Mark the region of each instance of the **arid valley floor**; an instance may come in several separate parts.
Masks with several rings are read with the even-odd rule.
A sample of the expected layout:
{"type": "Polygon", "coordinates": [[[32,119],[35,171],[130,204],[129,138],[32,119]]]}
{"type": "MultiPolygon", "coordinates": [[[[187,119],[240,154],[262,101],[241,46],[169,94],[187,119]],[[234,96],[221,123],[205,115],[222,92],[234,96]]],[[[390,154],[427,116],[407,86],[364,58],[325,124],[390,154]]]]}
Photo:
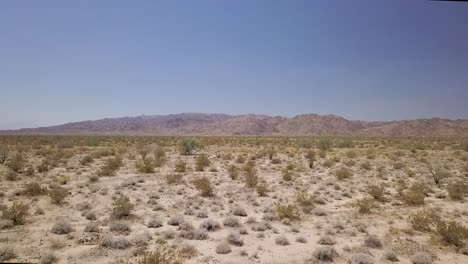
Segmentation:
{"type": "Polygon", "coordinates": [[[0,261],[42,263],[350,263],[412,263],[416,264],[439,263],[468,264],[468,140],[460,138],[386,138],[216,137],[30,136],[1,136],[0,141],[1,210],[0,229],[0,261]]]}

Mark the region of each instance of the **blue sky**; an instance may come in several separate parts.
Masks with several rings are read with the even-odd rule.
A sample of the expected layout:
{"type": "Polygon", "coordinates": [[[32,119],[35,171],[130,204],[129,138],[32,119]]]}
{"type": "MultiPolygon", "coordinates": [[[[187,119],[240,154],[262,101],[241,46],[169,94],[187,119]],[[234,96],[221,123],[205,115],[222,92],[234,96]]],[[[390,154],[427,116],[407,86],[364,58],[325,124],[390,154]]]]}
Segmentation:
{"type": "Polygon", "coordinates": [[[246,1],[117,1],[93,0],[71,1],[0,1],[0,112],[0,129],[52,125],[66,122],[111,117],[194,112],[241,114],[252,113],[291,116],[304,113],[335,114],[351,119],[374,120],[389,120],[427,117],[468,118],[468,3],[436,2],[421,0],[382,0],[246,1]]]}

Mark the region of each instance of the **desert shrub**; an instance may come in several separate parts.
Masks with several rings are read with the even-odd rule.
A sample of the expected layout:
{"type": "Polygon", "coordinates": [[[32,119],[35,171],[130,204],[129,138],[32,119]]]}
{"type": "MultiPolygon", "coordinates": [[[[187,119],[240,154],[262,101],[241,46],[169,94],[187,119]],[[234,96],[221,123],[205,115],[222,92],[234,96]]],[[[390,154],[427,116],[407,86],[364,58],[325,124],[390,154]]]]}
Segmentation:
{"type": "Polygon", "coordinates": [[[373,235],[370,235],[365,238],[364,243],[367,247],[374,248],[382,248],[382,243],[379,238],[373,235]]]}
{"type": "Polygon", "coordinates": [[[7,165],[12,171],[17,172],[21,172],[23,169],[25,165],[25,161],[23,157],[20,153],[16,153],[16,154],[12,156],[12,157],[7,164],[7,165]]]}
{"type": "Polygon", "coordinates": [[[69,194],[68,190],[64,188],[58,186],[49,190],[48,193],[49,196],[52,204],[59,204],[63,203],[64,200],[69,194]]]}
{"type": "Polygon", "coordinates": [[[54,224],[51,230],[52,233],[61,235],[62,234],[68,234],[73,231],[73,229],[70,223],[66,221],[62,220],[60,220],[54,224]]]}
{"type": "Polygon", "coordinates": [[[163,223],[158,217],[154,216],[148,221],[147,226],[150,228],[158,228],[163,226],[163,223]]]}
{"type": "Polygon", "coordinates": [[[18,173],[14,171],[8,171],[5,177],[7,179],[5,180],[12,181],[17,181],[18,179],[18,173]]]}
{"type": "Polygon", "coordinates": [[[305,157],[308,161],[308,165],[310,169],[312,169],[314,165],[314,163],[316,160],[316,154],[314,150],[310,150],[306,153],[305,157]]]}
{"type": "Polygon", "coordinates": [[[113,232],[120,234],[128,234],[131,232],[131,228],[130,227],[127,223],[123,222],[115,222],[117,223],[113,223],[110,227],[110,231],[113,232]]]}
{"type": "Polygon", "coordinates": [[[378,201],[383,202],[385,201],[384,194],[384,190],[385,190],[383,185],[378,186],[376,185],[370,185],[368,191],[369,195],[371,195],[374,199],[378,201]]]}
{"type": "Polygon", "coordinates": [[[170,174],[166,174],[165,178],[167,183],[170,184],[176,184],[180,183],[183,177],[183,175],[178,173],[168,173],[170,174]]]}
{"type": "Polygon", "coordinates": [[[336,244],[336,240],[331,237],[327,235],[325,236],[323,236],[319,238],[318,243],[322,245],[334,245],[336,244]]]}
{"type": "Polygon", "coordinates": [[[158,246],[155,251],[149,252],[145,252],[141,257],[137,259],[136,264],[181,264],[185,262],[184,256],[182,254],[178,249],[172,247],[166,246],[158,246]]]}
{"type": "Polygon", "coordinates": [[[307,239],[303,236],[299,236],[296,238],[296,242],[301,243],[307,243],[307,239]]]}
{"type": "Polygon", "coordinates": [[[432,259],[428,253],[420,251],[421,252],[416,252],[416,253],[410,256],[411,263],[414,264],[433,264],[432,259]]]}
{"type": "Polygon", "coordinates": [[[194,139],[185,139],[179,142],[179,150],[181,155],[192,155],[196,148],[197,148],[198,144],[194,139]]]}
{"type": "Polygon", "coordinates": [[[281,220],[287,218],[285,219],[294,220],[300,220],[301,218],[300,211],[297,205],[292,203],[288,204],[276,203],[273,209],[273,211],[276,217],[281,220]]]}
{"type": "Polygon", "coordinates": [[[466,139],[459,145],[461,145],[461,149],[462,149],[467,152],[468,152],[468,139],[466,139]]]}
{"type": "Polygon", "coordinates": [[[251,160],[244,166],[244,170],[245,174],[244,176],[247,187],[254,188],[258,183],[258,177],[257,172],[255,166],[255,164],[253,160],[251,160]]]}
{"type": "Polygon", "coordinates": [[[290,245],[290,243],[286,236],[282,235],[280,236],[278,236],[275,240],[275,244],[284,246],[289,245],[290,245]]]}
{"type": "Polygon", "coordinates": [[[393,168],[397,170],[401,169],[405,167],[404,163],[400,162],[396,162],[393,164],[393,168]]]}
{"type": "Polygon", "coordinates": [[[214,195],[213,188],[209,179],[205,176],[204,176],[194,180],[193,184],[194,184],[196,189],[200,191],[201,195],[204,197],[209,197],[214,195]]]}
{"type": "Polygon", "coordinates": [[[131,246],[130,242],[124,237],[116,237],[108,235],[103,238],[100,244],[103,247],[115,249],[126,249],[131,246]]]}
{"type": "Polygon", "coordinates": [[[454,245],[458,247],[461,247],[465,245],[465,242],[468,238],[468,228],[465,227],[461,224],[455,221],[438,221],[437,224],[437,232],[444,241],[451,245],[454,245]]]}
{"type": "Polygon", "coordinates": [[[351,171],[347,168],[343,167],[341,168],[336,170],[335,172],[335,176],[336,176],[338,180],[341,180],[349,178],[353,175],[351,171]]]}
{"type": "Polygon", "coordinates": [[[196,160],[196,164],[195,166],[197,171],[204,171],[205,168],[210,165],[210,160],[209,160],[207,155],[203,153],[199,155],[196,160]]]}
{"type": "Polygon", "coordinates": [[[371,170],[372,167],[371,166],[370,162],[366,161],[366,162],[361,163],[360,167],[365,170],[371,170]]]}
{"type": "Polygon", "coordinates": [[[238,233],[230,232],[227,238],[228,243],[232,245],[239,246],[243,246],[244,244],[244,242],[240,235],[238,233]]]}
{"type": "Polygon", "coordinates": [[[5,146],[0,146],[0,164],[6,163],[4,162],[7,160],[8,156],[9,153],[8,148],[4,147],[5,146]]]}
{"type": "Polygon", "coordinates": [[[220,243],[220,244],[216,246],[215,250],[217,254],[227,254],[231,252],[232,251],[230,245],[228,244],[229,243],[224,242],[220,243]]]}
{"type": "Polygon", "coordinates": [[[12,223],[15,225],[23,224],[25,222],[26,218],[29,214],[29,206],[30,205],[19,202],[15,202],[9,207],[5,205],[1,204],[0,205],[0,210],[2,213],[2,219],[10,220],[14,222],[12,223]]]}
{"type": "Polygon", "coordinates": [[[237,163],[241,164],[245,162],[245,157],[241,155],[238,155],[236,159],[236,163],[237,163]]]}
{"type": "Polygon", "coordinates": [[[92,162],[93,162],[93,157],[91,155],[87,155],[85,156],[80,160],[80,164],[84,166],[92,162]]]}
{"type": "Polygon", "coordinates": [[[12,220],[5,219],[1,219],[0,222],[0,230],[12,228],[14,227],[14,224],[12,220]]]}
{"type": "Polygon", "coordinates": [[[228,168],[228,173],[231,179],[234,180],[238,178],[239,171],[238,167],[237,167],[234,165],[230,165],[228,168]]]}
{"type": "Polygon", "coordinates": [[[342,138],[338,140],[337,140],[335,144],[337,146],[335,147],[342,148],[351,148],[353,147],[353,143],[352,139],[348,138],[342,138]]]}
{"type": "Polygon", "coordinates": [[[453,182],[451,183],[447,186],[447,190],[449,194],[449,197],[453,200],[462,200],[467,193],[468,195],[468,185],[461,181],[457,182],[453,182]]]}
{"type": "Polygon", "coordinates": [[[323,262],[333,262],[333,261],[338,255],[336,251],[333,247],[329,246],[324,246],[316,249],[313,253],[313,259],[309,262],[306,263],[316,263],[317,260],[323,262]]]}
{"type": "Polygon", "coordinates": [[[409,216],[409,221],[414,230],[425,232],[430,232],[436,225],[440,218],[434,211],[430,210],[423,210],[413,213],[409,216]]]}
{"type": "Polygon", "coordinates": [[[231,211],[233,215],[238,216],[246,217],[247,216],[247,212],[244,208],[239,206],[236,206],[232,208],[231,211]]]}
{"type": "Polygon", "coordinates": [[[84,229],[84,232],[94,233],[98,233],[100,232],[99,225],[95,222],[91,222],[87,224],[84,229]]]}
{"type": "Polygon", "coordinates": [[[45,194],[48,191],[44,188],[42,188],[40,184],[36,182],[31,182],[26,184],[23,191],[21,192],[25,195],[30,196],[36,196],[45,194]]]}
{"type": "Polygon", "coordinates": [[[113,199],[112,207],[112,214],[111,216],[116,219],[121,219],[130,215],[132,210],[134,209],[134,204],[131,203],[129,198],[126,196],[122,196],[113,199]]]}
{"type": "Polygon", "coordinates": [[[303,212],[306,213],[310,213],[314,207],[314,200],[313,196],[305,192],[298,192],[297,194],[296,192],[295,199],[296,203],[301,207],[303,212]]]}
{"type": "Polygon", "coordinates": [[[178,226],[184,222],[185,220],[183,216],[184,215],[178,214],[176,215],[175,215],[170,218],[169,219],[167,223],[169,225],[174,226],[178,226]]]}
{"type": "Polygon", "coordinates": [[[42,256],[41,257],[39,264],[52,264],[58,262],[58,257],[56,256],[51,252],[47,252],[42,256]]]}
{"type": "Polygon", "coordinates": [[[150,148],[148,146],[141,144],[140,143],[137,147],[137,153],[141,156],[143,160],[147,158],[148,153],[150,152],[150,148]]]}
{"type": "Polygon", "coordinates": [[[259,196],[263,197],[268,196],[269,189],[267,184],[265,183],[261,183],[256,186],[256,190],[259,196]]]}
{"type": "Polygon", "coordinates": [[[320,150],[325,151],[327,151],[331,149],[332,147],[332,141],[330,139],[326,138],[322,139],[320,139],[317,144],[317,146],[320,150]]]}
{"type": "Polygon", "coordinates": [[[187,164],[186,162],[182,160],[178,160],[175,165],[175,172],[181,173],[186,172],[187,168],[187,164]]]}
{"type": "Polygon", "coordinates": [[[268,147],[265,151],[268,156],[269,160],[272,160],[275,154],[276,154],[276,150],[275,148],[271,146],[272,147],[268,147]]]}
{"type": "Polygon", "coordinates": [[[119,155],[118,157],[112,157],[107,159],[103,165],[98,171],[97,174],[100,176],[110,176],[116,173],[116,172],[123,164],[122,159],[119,155]]]}
{"type": "Polygon", "coordinates": [[[442,179],[450,177],[450,172],[444,169],[439,167],[435,168],[433,168],[432,164],[427,161],[425,163],[431,175],[433,180],[436,185],[439,185],[442,179]]]}
{"type": "Polygon", "coordinates": [[[136,167],[139,172],[142,173],[154,173],[155,169],[155,160],[152,158],[145,158],[136,163],[136,167]]]}
{"type": "Polygon", "coordinates": [[[224,226],[231,227],[239,227],[241,226],[240,222],[238,218],[234,216],[228,216],[224,219],[223,224],[224,226]]]}
{"type": "Polygon", "coordinates": [[[181,237],[186,239],[193,240],[206,240],[209,236],[207,230],[206,230],[202,228],[197,228],[199,229],[194,229],[182,231],[180,234],[181,237]]]}
{"type": "Polygon", "coordinates": [[[362,199],[356,200],[353,206],[357,208],[359,213],[363,214],[367,214],[370,213],[374,205],[374,201],[373,199],[363,198],[362,199]]]}
{"type": "Polygon", "coordinates": [[[9,245],[4,245],[0,246],[0,261],[6,261],[12,259],[13,259],[17,256],[15,252],[14,248],[9,245]]]}
{"type": "Polygon", "coordinates": [[[286,168],[282,170],[282,179],[285,181],[292,181],[294,178],[294,172],[288,168],[286,168]]]}
{"type": "Polygon", "coordinates": [[[393,250],[389,249],[385,251],[384,255],[385,259],[391,261],[391,262],[395,262],[399,261],[399,259],[397,255],[393,250]]]}
{"type": "Polygon", "coordinates": [[[421,190],[411,189],[403,193],[403,199],[406,204],[412,206],[421,205],[425,204],[424,203],[425,194],[421,190]]]}
{"type": "Polygon", "coordinates": [[[366,253],[360,252],[355,254],[351,257],[350,264],[373,264],[375,263],[373,257],[366,253]]]}
{"type": "Polygon", "coordinates": [[[221,226],[217,221],[210,219],[206,219],[200,224],[200,228],[202,228],[208,231],[215,231],[221,228],[221,226]]]}

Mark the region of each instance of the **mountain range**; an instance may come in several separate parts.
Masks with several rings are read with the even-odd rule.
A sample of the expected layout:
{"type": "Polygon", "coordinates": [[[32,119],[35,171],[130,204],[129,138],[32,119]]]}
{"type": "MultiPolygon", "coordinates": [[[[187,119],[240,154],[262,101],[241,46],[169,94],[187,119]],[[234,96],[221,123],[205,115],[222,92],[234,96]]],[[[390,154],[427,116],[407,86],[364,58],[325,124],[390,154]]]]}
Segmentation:
{"type": "Polygon", "coordinates": [[[468,136],[468,120],[464,119],[455,120],[439,118],[373,122],[350,120],[334,115],[305,114],[292,117],[259,115],[254,114],[240,115],[193,113],[180,113],[182,114],[159,115],[113,118],[108,118],[97,120],[68,123],[54,126],[13,130],[1,130],[0,134],[91,134],[134,135],[215,135],[222,136],[234,135],[291,136],[365,136],[394,136],[398,137],[413,136],[468,136]]]}

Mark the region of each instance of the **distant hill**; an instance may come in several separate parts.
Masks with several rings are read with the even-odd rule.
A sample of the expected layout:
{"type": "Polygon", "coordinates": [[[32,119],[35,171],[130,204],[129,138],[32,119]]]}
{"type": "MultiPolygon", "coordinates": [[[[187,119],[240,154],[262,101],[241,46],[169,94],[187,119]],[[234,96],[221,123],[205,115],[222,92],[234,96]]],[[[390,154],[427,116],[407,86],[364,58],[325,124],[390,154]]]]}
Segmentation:
{"type": "Polygon", "coordinates": [[[381,136],[468,136],[468,120],[454,120],[437,118],[382,122],[353,121],[334,115],[305,114],[292,117],[257,115],[253,114],[245,115],[212,114],[196,113],[182,113],[180,114],[144,116],[115,118],[109,118],[91,121],[74,122],[55,126],[0,131],[0,134],[111,134],[138,135],[281,135],[286,136],[327,135],[331,136],[358,135],[381,136]]]}

